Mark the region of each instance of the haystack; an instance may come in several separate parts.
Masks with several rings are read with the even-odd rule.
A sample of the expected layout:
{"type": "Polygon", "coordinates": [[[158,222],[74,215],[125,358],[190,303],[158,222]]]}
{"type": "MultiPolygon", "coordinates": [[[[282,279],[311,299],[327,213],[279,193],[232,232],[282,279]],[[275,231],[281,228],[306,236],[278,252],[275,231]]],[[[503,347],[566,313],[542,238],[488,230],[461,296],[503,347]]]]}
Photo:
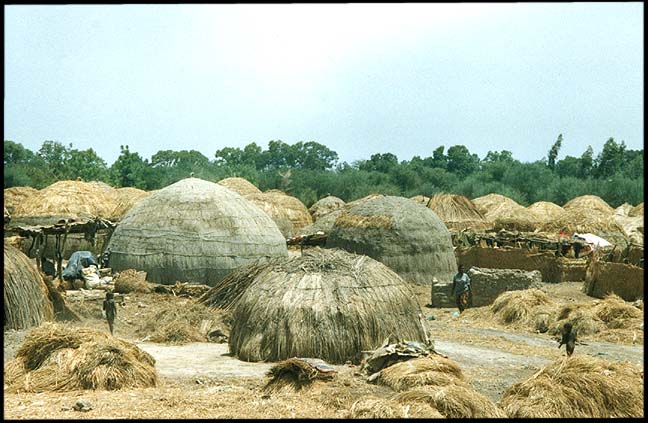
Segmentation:
{"type": "Polygon", "coordinates": [[[616,361],[608,361],[584,355],[576,355],[556,360],[526,380],[516,383],[505,391],[500,404],[510,418],[602,418],[625,417],[643,417],[644,390],[643,385],[643,370],[630,364],[616,361]]]}
{"type": "Polygon", "coordinates": [[[541,231],[551,233],[557,234],[561,232],[571,235],[574,233],[591,233],[601,237],[614,244],[625,247],[627,240],[624,229],[617,223],[612,214],[606,214],[599,211],[589,210],[582,208],[572,207],[564,211],[555,218],[540,227],[541,231]]]}
{"type": "Polygon", "coordinates": [[[397,402],[404,403],[423,403],[431,406],[438,410],[443,417],[448,418],[499,418],[506,417],[505,413],[499,407],[486,397],[475,390],[466,384],[450,384],[443,386],[426,385],[409,391],[398,393],[394,398],[397,402]]]}
{"type": "Polygon", "coordinates": [[[611,215],[615,212],[613,208],[602,199],[595,195],[584,195],[575,198],[567,202],[563,207],[566,210],[575,209],[579,209],[584,210],[589,212],[594,211],[600,212],[607,215],[611,215]]]}
{"type": "Polygon", "coordinates": [[[557,217],[560,213],[564,211],[562,207],[554,203],[545,201],[539,201],[527,207],[528,210],[532,212],[541,223],[545,223],[557,217]]]}
{"type": "Polygon", "coordinates": [[[488,222],[492,222],[495,230],[499,230],[503,229],[513,231],[532,232],[538,227],[538,221],[536,215],[513,200],[500,194],[488,194],[488,195],[474,199],[473,202],[477,208],[488,222]]]}
{"type": "Polygon", "coordinates": [[[628,214],[629,217],[634,217],[639,216],[643,217],[644,215],[644,203],[642,202],[636,206],[632,208],[628,214]]]}
{"type": "Polygon", "coordinates": [[[106,333],[87,328],[71,327],[55,324],[45,324],[29,332],[18,350],[14,359],[4,366],[6,391],[11,392],[31,392],[66,391],[88,389],[115,390],[125,388],[151,387],[157,385],[157,377],[154,358],[133,344],[116,338],[106,333]]]}
{"type": "Polygon", "coordinates": [[[433,385],[434,386],[445,386],[451,384],[463,383],[464,377],[462,372],[457,363],[447,358],[437,354],[432,354],[426,357],[416,358],[399,362],[381,370],[379,375],[376,380],[398,392],[406,391],[416,387],[433,385]]]}
{"type": "Polygon", "coordinates": [[[117,273],[113,279],[114,287],[114,291],[118,293],[130,293],[134,292],[145,293],[150,293],[152,289],[151,285],[146,280],[147,273],[131,269],[127,269],[118,273],[117,273]]]}
{"type": "Polygon", "coordinates": [[[428,203],[430,199],[431,198],[423,195],[417,195],[409,198],[416,203],[421,204],[425,206],[427,206],[428,203]]]}
{"type": "Polygon", "coordinates": [[[2,207],[4,208],[4,224],[6,224],[11,220],[11,216],[9,212],[6,207],[2,207]]]}
{"type": "Polygon", "coordinates": [[[308,209],[311,214],[314,222],[317,222],[319,219],[328,214],[343,207],[346,203],[341,199],[337,197],[333,196],[328,196],[321,199],[316,202],[308,209]]]}
{"type": "Polygon", "coordinates": [[[480,213],[470,199],[460,195],[440,193],[433,196],[426,206],[433,210],[443,221],[449,230],[461,231],[465,229],[469,229],[476,232],[482,232],[492,227],[486,220],[484,216],[480,213]]]}
{"type": "Polygon", "coordinates": [[[300,256],[268,264],[241,295],[234,308],[229,346],[232,354],[245,361],[276,361],[294,357],[317,357],[335,365],[349,360],[358,363],[363,350],[373,350],[391,335],[406,340],[427,342],[427,335],[421,319],[422,314],[413,292],[398,275],[382,264],[368,257],[348,253],[344,251],[313,248],[300,256]]]}
{"type": "Polygon", "coordinates": [[[109,217],[109,220],[114,221],[119,221],[126,213],[129,210],[138,202],[142,199],[150,195],[150,193],[133,187],[125,187],[114,190],[113,199],[114,207],[109,217]]]}
{"type": "Polygon", "coordinates": [[[239,177],[228,177],[217,182],[218,184],[227,188],[237,193],[242,196],[261,193],[261,191],[253,184],[247,180],[243,178],[239,177]]]}
{"type": "Polygon", "coordinates": [[[490,193],[490,194],[479,197],[472,200],[473,204],[477,207],[478,211],[486,218],[488,219],[488,213],[503,204],[507,204],[509,208],[513,207],[519,204],[513,200],[503,195],[494,193],[490,193]]]}
{"type": "Polygon", "coordinates": [[[279,190],[271,190],[266,192],[248,195],[244,197],[255,204],[270,216],[277,224],[277,225],[286,239],[298,234],[301,228],[312,223],[313,219],[305,206],[300,200],[285,193],[279,190]]]}
{"type": "Polygon", "coordinates": [[[4,189],[4,205],[11,214],[13,214],[18,206],[28,199],[35,195],[39,191],[36,189],[31,187],[25,186],[20,187],[13,187],[4,189]]]}
{"type": "Polygon", "coordinates": [[[95,184],[79,181],[59,181],[39,191],[16,206],[14,218],[28,218],[32,219],[57,217],[62,218],[71,218],[83,216],[96,216],[108,219],[115,206],[110,192],[98,188],[95,184]]]}
{"type": "Polygon", "coordinates": [[[396,400],[373,397],[365,397],[354,402],[346,417],[349,418],[374,419],[388,419],[397,418],[401,419],[408,418],[443,418],[443,415],[433,407],[427,404],[419,402],[403,403],[397,402],[396,400]]]}
{"type": "Polygon", "coordinates": [[[367,255],[385,264],[409,282],[429,286],[435,277],[438,280],[450,280],[456,272],[456,263],[450,233],[441,219],[431,210],[402,197],[388,196],[373,196],[347,204],[343,212],[337,219],[327,239],[327,248],[341,248],[354,253],[367,255]]]}
{"type": "Polygon", "coordinates": [[[111,266],[115,271],[130,269],[145,271],[149,281],[172,285],[178,280],[204,284],[212,286],[226,276],[231,270],[261,258],[287,256],[287,248],[284,239],[275,223],[255,206],[237,194],[217,184],[194,178],[187,178],[171,185],[141,200],[126,214],[110,238],[111,266]]]}
{"type": "Polygon", "coordinates": [[[48,290],[40,274],[30,259],[20,251],[5,241],[4,246],[4,328],[20,330],[40,325],[44,320],[52,320],[54,316],[54,308],[48,296],[48,290]]]}
{"type": "Polygon", "coordinates": [[[505,292],[498,296],[490,307],[490,311],[498,322],[502,324],[521,329],[525,329],[540,330],[546,328],[548,324],[552,321],[556,313],[555,304],[546,293],[536,288],[531,289],[510,291],[505,292]]]}

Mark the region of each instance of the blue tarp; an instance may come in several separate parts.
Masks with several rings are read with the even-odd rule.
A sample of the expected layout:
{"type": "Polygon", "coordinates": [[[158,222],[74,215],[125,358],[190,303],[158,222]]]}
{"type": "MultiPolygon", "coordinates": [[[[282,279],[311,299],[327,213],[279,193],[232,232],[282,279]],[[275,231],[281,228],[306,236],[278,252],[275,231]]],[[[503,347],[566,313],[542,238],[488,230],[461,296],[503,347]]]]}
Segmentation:
{"type": "Polygon", "coordinates": [[[65,268],[62,273],[62,276],[67,279],[73,279],[75,278],[80,279],[83,277],[82,273],[82,269],[91,266],[89,265],[94,265],[98,267],[98,261],[94,254],[89,251],[75,251],[71,256],[66,267],[65,268]]]}

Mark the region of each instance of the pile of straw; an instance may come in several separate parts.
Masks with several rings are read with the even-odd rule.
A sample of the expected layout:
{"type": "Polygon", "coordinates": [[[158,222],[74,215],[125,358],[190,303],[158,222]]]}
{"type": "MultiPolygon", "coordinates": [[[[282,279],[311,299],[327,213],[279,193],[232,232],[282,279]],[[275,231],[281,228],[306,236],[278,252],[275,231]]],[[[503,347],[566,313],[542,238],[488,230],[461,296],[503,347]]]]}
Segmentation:
{"type": "Polygon", "coordinates": [[[346,203],[341,199],[337,197],[333,196],[328,196],[321,199],[316,202],[308,209],[311,214],[315,223],[321,218],[330,213],[343,207],[346,203]]]}
{"type": "Polygon", "coordinates": [[[350,252],[367,255],[383,263],[400,275],[403,279],[414,284],[427,285],[431,284],[434,278],[438,280],[450,280],[456,272],[456,262],[450,233],[441,219],[431,210],[403,197],[373,195],[347,204],[340,216],[336,220],[326,242],[326,248],[341,248],[350,252]]]}
{"type": "Polygon", "coordinates": [[[527,207],[527,209],[533,213],[536,217],[539,222],[545,223],[555,218],[565,210],[562,207],[554,203],[550,202],[543,201],[539,201],[527,207]]]}
{"type": "Polygon", "coordinates": [[[270,379],[262,391],[269,392],[279,391],[285,388],[288,388],[294,391],[298,391],[311,386],[315,380],[325,381],[332,380],[335,376],[336,372],[321,372],[302,359],[296,358],[290,358],[274,365],[266,374],[270,379]]]}
{"type": "Polygon", "coordinates": [[[513,385],[504,393],[500,404],[510,418],[601,418],[624,417],[643,417],[644,392],[643,387],[643,371],[630,364],[614,361],[607,361],[587,356],[579,355],[560,359],[548,365],[528,379],[513,385]]]}
{"type": "Polygon", "coordinates": [[[485,218],[489,219],[488,213],[493,210],[502,205],[507,205],[507,208],[511,208],[520,205],[512,199],[500,194],[492,193],[473,199],[472,201],[479,211],[485,218]]]}
{"type": "Polygon", "coordinates": [[[570,235],[574,233],[592,233],[605,239],[614,244],[625,246],[626,242],[626,238],[624,230],[615,220],[612,213],[606,214],[599,211],[576,207],[566,208],[567,209],[555,218],[541,226],[542,232],[554,233],[558,233],[562,232],[570,235]]]}
{"type": "Polygon", "coordinates": [[[110,221],[119,221],[137,202],[151,194],[150,193],[133,187],[125,187],[114,190],[113,199],[114,207],[109,217],[110,221]]]}
{"type": "Polygon", "coordinates": [[[616,208],[614,211],[615,216],[628,216],[629,212],[633,209],[632,205],[628,203],[623,203],[623,204],[616,208]]]}
{"type": "Polygon", "coordinates": [[[616,214],[612,217],[618,225],[622,228],[626,237],[632,242],[639,245],[643,245],[643,241],[644,237],[643,233],[644,221],[643,215],[633,217],[616,214]]]}
{"type": "Polygon", "coordinates": [[[220,185],[243,196],[260,193],[262,192],[253,184],[247,180],[243,178],[239,177],[229,177],[216,182],[220,185]]]}
{"type": "Polygon", "coordinates": [[[135,269],[147,272],[148,281],[171,285],[180,280],[212,286],[224,278],[231,270],[252,262],[259,258],[287,256],[286,242],[276,225],[265,213],[239,195],[217,184],[196,178],[187,178],[164,188],[139,201],[122,219],[112,235],[108,247],[111,251],[110,263],[113,270],[135,269]]]}
{"type": "Polygon", "coordinates": [[[421,204],[425,206],[427,206],[430,199],[431,198],[423,195],[417,195],[409,198],[416,203],[421,204]]]}
{"type": "Polygon", "coordinates": [[[443,418],[442,414],[438,412],[435,408],[427,404],[419,402],[404,403],[400,403],[392,399],[386,399],[374,397],[366,397],[354,402],[346,417],[349,418],[374,419],[411,418],[443,418]]]}
{"type": "Polygon", "coordinates": [[[462,383],[464,379],[461,369],[456,362],[437,354],[431,354],[429,356],[402,361],[385,368],[380,371],[377,381],[399,392],[422,386],[444,386],[455,383],[462,383]]]}
{"type": "Polygon", "coordinates": [[[631,209],[628,214],[629,217],[635,217],[639,216],[643,217],[644,215],[644,204],[642,201],[641,203],[631,209]]]}
{"type": "Polygon", "coordinates": [[[38,190],[34,188],[25,186],[23,187],[13,187],[4,189],[4,205],[11,214],[15,213],[16,208],[25,201],[38,193],[38,190]]]}
{"type": "Polygon", "coordinates": [[[421,311],[414,294],[408,286],[397,274],[373,259],[337,250],[315,248],[307,250],[302,256],[272,262],[261,270],[236,302],[232,318],[233,324],[230,335],[230,353],[245,361],[278,361],[293,357],[317,357],[330,363],[359,362],[363,350],[373,350],[391,335],[406,340],[426,342],[427,334],[421,320],[421,311]]]}
{"type": "Polygon", "coordinates": [[[478,210],[471,200],[461,195],[440,193],[433,196],[427,204],[427,207],[433,210],[443,221],[449,229],[460,231],[467,229],[478,232],[482,232],[492,227],[478,210]]]}
{"type": "Polygon", "coordinates": [[[490,311],[499,322],[503,324],[519,328],[531,328],[534,330],[540,330],[547,326],[555,314],[555,304],[546,293],[538,289],[534,289],[507,291],[498,296],[490,307],[490,311]]]}
{"type": "Polygon", "coordinates": [[[151,286],[146,280],[146,272],[143,272],[132,269],[126,269],[128,270],[121,271],[113,278],[114,287],[114,291],[118,293],[124,293],[124,294],[133,292],[146,293],[151,293],[151,286]]]}
{"type": "Polygon", "coordinates": [[[54,309],[48,294],[48,290],[40,274],[30,259],[19,250],[4,241],[4,329],[24,329],[39,325],[45,320],[52,320],[54,316],[54,309]]]}
{"type": "Polygon", "coordinates": [[[537,228],[537,218],[535,214],[508,197],[498,194],[489,194],[475,199],[474,198],[473,202],[477,208],[483,215],[487,221],[492,222],[495,230],[499,230],[503,229],[513,231],[531,232],[537,228]]]}
{"type": "Polygon", "coordinates": [[[404,403],[422,403],[430,405],[434,408],[445,418],[499,418],[506,417],[505,413],[495,404],[485,396],[479,393],[466,384],[453,384],[442,386],[425,386],[397,394],[394,398],[397,402],[404,403]]]}
{"type": "Polygon", "coordinates": [[[266,192],[248,195],[244,197],[252,202],[269,215],[276,223],[285,238],[289,238],[298,234],[303,227],[314,222],[308,210],[300,200],[285,193],[279,190],[270,190],[266,192]]]}
{"type": "Polygon", "coordinates": [[[64,391],[88,389],[114,390],[133,387],[151,387],[157,385],[157,376],[154,359],[135,345],[95,330],[86,328],[75,328],[54,324],[45,324],[28,333],[13,360],[5,364],[5,383],[7,392],[31,392],[64,391]]]}
{"type": "Polygon", "coordinates": [[[579,209],[591,212],[593,211],[602,213],[606,215],[610,215],[614,214],[614,209],[610,206],[602,199],[595,195],[584,195],[575,198],[567,202],[563,207],[566,210],[575,209],[579,209]]]}

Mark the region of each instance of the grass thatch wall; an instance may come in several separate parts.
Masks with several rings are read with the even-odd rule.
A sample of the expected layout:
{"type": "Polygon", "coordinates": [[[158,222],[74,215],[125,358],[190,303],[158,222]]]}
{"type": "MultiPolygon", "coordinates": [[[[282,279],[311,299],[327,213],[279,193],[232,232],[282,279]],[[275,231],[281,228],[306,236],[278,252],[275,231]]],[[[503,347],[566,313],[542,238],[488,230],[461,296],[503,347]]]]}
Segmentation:
{"type": "Polygon", "coordinates": [[[613,213],[608,214],[597,211],[595,209],[589,210],[582,208],[573,207],[567,208],[560,215],[541,226],[541,231],[556,234],[562,232],[571,235],[574,233],[592,233],[601,237],[614,244],[624,247],[628,240],[624,230],[614,218],[613,213]]]}
{"type": "Polygon", "coordinates": [[[597,211],[605,214],[610,215],[614,214],[614,209],[602,199],[600,197],[593,195],[585,195],[574,198],[568,202],[562,207],[567,210],[572,209],[580,209],[588,211],[597,211]]]}
{"type": "Polygon", "coordinates": [[[562,207],[554,203],[550,202],[543,201],[539,201],[527,207],[527,209],[533,213],[537,218],[539,222],[545,223],[555,218],[565,210],[562,207]]]}
{"type": "Polygon", "coordinates": [[[430,285],[435,277],[438,280],[450,280],[457,270],[450,233],[443,222],[432,210],[403,197],[385,196],[372,196],[366,199],[357,200],[347,205],[344,211],[337,219],[328,237],[326,246],[330,248],[338,247],[354,253],[367,255],[385,264],[409,282],[424,285],[430,285]]]}
{"type": "Polygon", "coordinates": [[[333,196],[328,196],[321,199],[316,202],[308,209],[311,214],[315,223],[321,218],[330,213],[343,207],[346,203],[341,199],[337,197],[333,196]]]}
{"type": "Polygon", "coordinates": [[[177,280],[213,285],[226,276],[231,270],[260,258],[287,256],[285,240],[272,220],[255,206],[239,195],[217,184],[194,178],[187,178],[169,186],[141,200],[126,214],[113,233],[109,245],[111,252],[110,266],[115,270],[135,269],[147,272],[149,281],[166,284],[174,284],[177,280]]]}
{"type": "Polygon", "coordinates": [[[242,196],[253,194],[262,193],[254,184],[243,178],[239,177],[228,177],[217,182],[218,184],[223,186],[237,193],[242,196]]]}
{"type": "Polygon", "coordinates": [[[314,222],[311,215],[306,207],[300,200],[285,193],[279,190],[271,190],[262,193],[247,195],[244,197],[252,202],[269,215],[277,224],[277,225],[286,239],[299,234],[300,229],[314,222]]]}
{"type": "Polygon", "coordinates": [[[151,193],[132,187],[123,187],[115,190],[112,196],[114,207],[109,217],[109,220],[114,221],[119,221],[126,213],[129,210],[138,202],[149,195],[151,193]]]}
{"type": "Polygon", "coordinates": [[[18,206],[31,197],[35,195],[38,191],[37,189],[30,187],[25,186],[21,187],[13,187],[4,189],[4,204],[8,211],[13,214],[18,206]]]}
{"type": "Polygon", "coordinates": [[[479,211],[470,199],[460,195],[440,193],[433,196],[427,204],[427,207],[433,210],[443,221],[450,230],[460,231],[465,229],[469,229],[476,232],[482,232],[488,229],[492,228],[492,226],[479,211]]]}
{"type": "Polygon", "coordinates": [[[54,318],[54,308],[48,297],[47,287],[35,266],[30,259],[17,249],[5,242],[4,247],[4,329],[24,329],[39,325],[45,320],[50,320],[54,318]]]}
{"type": "Polygon", "coordinates": [[[604,262],[596,260],[591,260],[588,265],[583,291],[589,295],[598,298],[602,298],[612,292],[627,301],[633,301],[643,297],[644,293],[644,269],[640,267],[628,264],[604,262]]]}
{"type": "Polygon", "coordinates": [[[293,357],[317,357],[331,363],[359,362],[361,351],[376,349],[391,335],[404,340],[426,342],[427,338],[420,308],[411,289],[398,275],[385,266],[369,257],[351,254],[345,251],[315,248],[304,252],[303,256],[273,261],[260,271],[238,300],[234,309],[230,334],[230,352],[245,361],[278,361],[293,357]]]}

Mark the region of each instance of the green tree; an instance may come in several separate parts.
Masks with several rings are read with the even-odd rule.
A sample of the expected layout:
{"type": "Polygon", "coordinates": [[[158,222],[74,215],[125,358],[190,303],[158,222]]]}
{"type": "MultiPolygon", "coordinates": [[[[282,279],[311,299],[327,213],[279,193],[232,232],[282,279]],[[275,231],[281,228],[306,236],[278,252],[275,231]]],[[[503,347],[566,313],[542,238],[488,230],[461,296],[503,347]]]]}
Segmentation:
{"type": "Polygon", "coordinates": [[[623,141],[618,145],[613,138],[609,138],[604,145],[602,152],[598,156],[595,162],[595,176],[599,178],[606,178],[611,176],[620,171],[624,162],[625,144],[623,141]]]}
{"type": "Polygon", "coordinates": [[[478,170],[480,161],[477,155],[471,154],[465,146],[461,145],[456,145],[449,148],[447,154],[447,170],[462,177],[470,174],[478,170]]]}
{"type": "Polygon", "coordinates": [[[144,159],[136,152],[130,152],[128,144],[127,146],[120,145],[120,155],[110,168],[110,175],[114,185],[118,187],[134,187],[142,189],[157,189],[161,186],[154,185],[153,181],[148,179],[149,174],[148,161],[144,159]]]}
{"type": "Polygon", "coordinates": [[[549,168],[554,172],[557,157],[564,137],[560,133],[556,141],[552,146],[548,154],[548,160],[547,164],[549,168]]]}

